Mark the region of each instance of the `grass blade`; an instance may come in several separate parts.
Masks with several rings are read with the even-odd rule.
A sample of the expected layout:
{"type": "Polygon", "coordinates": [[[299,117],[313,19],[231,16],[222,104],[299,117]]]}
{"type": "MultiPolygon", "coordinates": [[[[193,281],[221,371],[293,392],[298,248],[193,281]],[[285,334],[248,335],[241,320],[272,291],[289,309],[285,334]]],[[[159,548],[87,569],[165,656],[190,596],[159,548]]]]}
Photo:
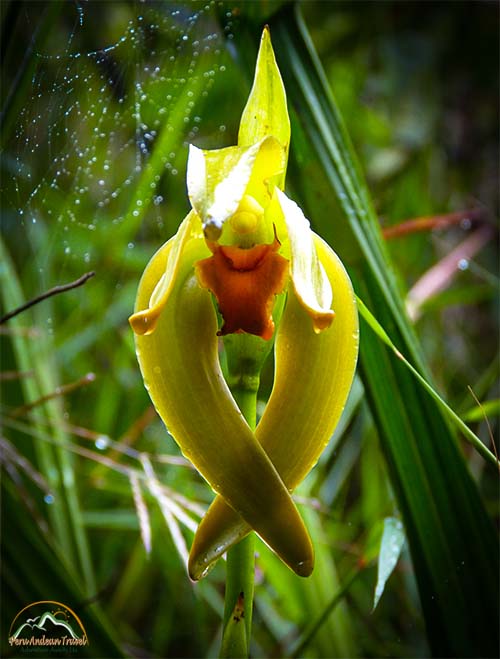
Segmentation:
{"type": "MultiPolygon", "coordinates": [[[[401,359],[386,349],[363,321],[361,328],[360,370],[387,462],[393,487],[401,510],[415,570],[430,644],[434,654],[441,656],[493,656],[497,653],[498,570],[496,559],[498,547],[494,531],[449,424],[436,400],[416,382],[401,359]]],[[[297,135],[299,142],[291,154],[290,172],[315,228],[328,238],[348,266],[357,293],[377,315],[377,319],[427,382],[431,380],[414,333],[408,321],[394,271],[381,236],[379,226],[342,120],[331,96],[326,79],[300,16],[289,7],[275,17],[271,30],[292,111],[292,134],[297,135]],[[330,212],[325,214],[325,198],[330,212]]]]}
{"type": "MultiPolygon", "coordinates": [[[[57,446],[51,447],[35,441],[35,450],[37,454],[40,469],[50,485],[55,500],[50,507],[51,524],[63,555],[75,572],[81,571],[85,581],[87,594],[93,594],[95,590],[95,582],[89,549],[81,515],[81,511],[73,468],[73,464],[65,445],[67,438],[63,430],[64,420],[60,400],[50,398],[50,394],[56,390],[57,384],[52,356],[54,352],[49,337],[44,335],[39,337],[36,344],[17,336],[12,337],[13,347],[19,370],[35,369],[36,377],[23,379],[23,391],[27,401],[45,400],[36,418],[46,422],[51,426],[54,438],[57,442],[57,446]]],[[[9,255],[2,241],[0,241],[0,255],[2,263],[0,278],[2,282],[3,298],[5,309],[20,308],[25,302],[22,290],[9,255]]],[[[18,326],[18,318],[12,318],[10,324],[14,327],[18,326]]]]}
{"type": "Polygon", "coordinates": [[[400,521],[396,518],[385,518],[378,560],[378,565],[377,582],[374,595],[373,609],[374,611],[384,591],[386,583],[397,564],[405,539],[403,527],[400,521]]]}

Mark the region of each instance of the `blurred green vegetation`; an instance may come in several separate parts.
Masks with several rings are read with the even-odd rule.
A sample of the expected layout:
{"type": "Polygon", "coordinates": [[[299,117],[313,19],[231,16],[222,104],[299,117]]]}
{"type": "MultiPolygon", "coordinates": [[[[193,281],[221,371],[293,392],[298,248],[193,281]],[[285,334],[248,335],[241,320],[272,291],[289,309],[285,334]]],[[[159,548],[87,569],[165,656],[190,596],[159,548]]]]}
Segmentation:
{"type": "MultiPolygon", "coordinates": [[[[306,3],[304,7],[318,51],[357,152],[363,163],[372,196],[383,226],[391,226],[411,217],[432,216],[454,211],[481,207],[487,220],[493,224],[498,216],[498,70],[491,57],[498,39],[498,8],[488,3],[407,3],[339,3],[325,16],[320,5],[306,3]]],[[[418,327],[427,355],[444,390],[458,396],[485,371],[498,347],[497,318],[498,305],[495,286],[482,289],[489,273],[498,274],[498,238],[492,235],[491,244],[451,282],[439,298],[428,302],[443,308],[440,314],[423,314],[418,327]],[[484,354],[475,353],[479,342],[486,348],[484,354]],[[469,303],[474,304],[474,314],[470,312],[469,303]],[[457,298],[450,297],[456,289],[457,298]]],[[[404,290],[410,288],[419,277],[466,238],[466,222],[445,231],[426,232],[388,242],[390,252],[404,281],[404,290]]]]}
{"type": "MultiPolygon", "coordinates": [[[[139,278],[150,256],[175,230],[188,209],[185,182],[187,143],[213,149],[235,144],[239,117],[248,93],[257,43],[249,40],[283,3],[2,2],[2,295],[3,314],[51,288],[94,270],[95,276],[82,287],[44,301],[1,326],[2,384],[2,640],[17,612],[33,600],[61,600],[80,614],[90,636],[89,656],[201,657],[217,655],[223,604],[224,567],[220,564],[202,583],[190,584],[184,564],[193,530],[213,494],[186,462],[152,410],[141,380],[128,323],[139,278]]],[[[402,301],[427,272],[434,276],[412,308],[416,333],[438,388],[455,410],[471,418],[471,426],[487,445],[498,432],[498,238],[495,220],[498,213],[498,6],[491,3],[301,2],[306,23],[365,173],[382,228],[396,226],[410,218],[442,216],[462,210],[461,222],[385,241],[397,269],[402,301]],[[489,401],[487,423],[468,387],[482,403],[489,401]],[[444,257],[455,249],[457,262],[450,267],[444,257]],[[470,236],[480,236],[472,250],[470,236]]],[[[412,562],[407,544],[374,612],[372,608],[384,518],[400,516],[372,411],[361,381],[357,380],[340,426],[320,462],[297,494],[315,541],[318,563],[310,581],[295,577],[260,543],[254,621],[253,656],[291,656],[311,623],[319,617],[355,570],[356,578],[303,651],[303,657],[368,656],[426,657],[430,653],[412,562]]],[[[331,222],[332,209],[314,194],[319,185],[300,164],[309,157],[302,133],[293,133],[290,186],[314,212],[315,229],[335,247],[343,241],[331,222]]],[[[466,444],[463,451],[491,518],[498,522],[498,478],[466,444]]],[[[262,387],[263,402],[272,382],[272,365],[262,387]]],[[[4,644],[2,656],[13,656],[4,644]]]]}

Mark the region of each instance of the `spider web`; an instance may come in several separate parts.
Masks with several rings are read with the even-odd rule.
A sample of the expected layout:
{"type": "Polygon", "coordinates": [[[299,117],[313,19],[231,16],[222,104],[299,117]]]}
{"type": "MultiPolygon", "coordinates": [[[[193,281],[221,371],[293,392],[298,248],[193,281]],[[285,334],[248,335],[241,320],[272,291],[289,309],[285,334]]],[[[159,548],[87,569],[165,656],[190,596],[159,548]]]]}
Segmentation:
{"type": "MultiPolygon", "coordinates": [[[[21,241],[31,246],[31,254],[21,247],[21,255],[29,255],[31,272],[37,277],[29,292],[36,293],[53,284],[53,275],[45,272],[45,261],[57,251],[58,277],[91,269],[102,257],[102,242],[111,241],[114,249],[135,250],[137,233],[151,230],[164,239],[175,230],[185,210],[185,186],[183,178],[188,143],[198,140],[205,146],[220,138],[226,127],[211,114],[205,133],[200,134],[204,113],[218,81],[222,81],[229,60],[226,45],[233,37],[233,10],[222,2],[163,3],[91,2],[62,2],[58,11],[53,10],[57,3],[24,3],[15,28],[25,43],[25,57],[31,70],[21,107],[8,108],[15,113],[4,153],[2,189],[4,225],[8,241],[17,247],[21,241]]],[[[6,96],[24,94],[13,75],[6,96]]]]}
{"type": "MultiPolygon", "coordinates": [[[[21,400],[36,405],[45,397],[62,405],[52,407],[51,432],[45,431],[45,418],[36,431],[20,425],[20,437],[33,433],[50,447],[54,431],[75,451],[82,450],[67,438],[73,435],[84,441],[93,441],[98,452],[115,445],[110,438],[118,437],[144,420],[144,426],[153,426],[134,354],[132,333],[126,320],[132,310],[139,277],[153,252],[175,232],[188,208],[184,175],[189,142],[205,148],[219,148],[234,141],[233,133],[249,87],[239,84],[229,49],[238,11],[226,2],[118,2],[82,1],[13,3],[15,18],[11,26],[5,24],[10,15],[2,8],[2,30],[10,43],[5,48],[2,115],[1,229],[26,300],[94,270],[96,277],[82,289],[48,299],[19,316],[23,328],[15,328],[5,338],[16,337],[15,329],[34,329],[33,336],[26,334],[26,372],[44,373],[35,384],[30,379],[10,387],[10,397],[18,407],[21,400]],[[230,99],[227,92],[228,84],[236,83],[230,99]]],[[[156,425],[146,432],[145,448],[164,450],[165,432],[156,425]]],[[[44,486],[44,503],[57,505],[62,500],[51,471],[44,486]]],[[[20,350],[4,351],[13,367],[21,369],[20,350]]],[[[38,474],[28,461],[15,456],[33,481],[38,474]]]]}

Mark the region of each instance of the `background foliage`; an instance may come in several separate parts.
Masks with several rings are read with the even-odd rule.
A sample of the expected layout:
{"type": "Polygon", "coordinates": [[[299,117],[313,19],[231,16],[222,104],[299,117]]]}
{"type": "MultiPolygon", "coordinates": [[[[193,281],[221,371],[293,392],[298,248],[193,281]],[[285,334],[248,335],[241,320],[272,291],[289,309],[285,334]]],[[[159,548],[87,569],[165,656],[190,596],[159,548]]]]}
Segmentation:
{"type": "MultiPolygon", "coordinates": [[[[291,8],[270,3],[59,2],[2,4],[2,294],[5,313],[54,286],[95,270],[96,275],[81,288],[51,298],[2,325],[2,639],[16,613],[31,600],[58,599],[81,613],[91,640],[89,656],[209,657],[218,653],[225,569],[220,564],[205,581],[192,585],[185,572],[185,555],[195,526],[212,494],[187,464],[150,407],[140,378],[127,322],[140,275],[152,252],[174,232],[187,209],[184,174],[189,141],[208,149],[235,143],[239,117],[248,92],[261,23],[271,19],[278,64],[291,74],[302,53],[289,62],[282,32],[291,8]]],[[[498,425],[498,256],[495,218],[498,211],[498,71],[494,54],[498,38],[498,7],[488,3],[302,3],[305,21],[367,178],[375,209],[384,229],[415,217],[462,213],[456,223],[385,240],[396,269],[401,301],[408,304],[427,365],[439,390],[489,446],[489,428],[467,386],[483,402],[493,434],[498,425]]],[[[317,567],[310,581],[297,578],[261,545],[259,549],[253,655],[258,656],[427,656],[437,642],[424,622],[420,567],[406,545],[376,609],[372,612],[384,518],[401,518],[381,423],[365,378],[356,381],[342,424],[316,469],[297,494],[317,547],[317,567]],[[308,624],[329,612],[320,629],[307,640],[308,624]]],[[[298,86],[287,83],[293,122],[290,188],[308,210],[316,230],[326,237],[359,277],[331,196],[324,197],[324,183],[300,109],[298,86]]],[[[497,475],[466,445],[461,446],[489,517],[497,522],[497,475]]],[[[393,410],[411,405],[403,390],[392,386],[393,410]]],[[[457,572],[476,580],[484,565],[457,565],[457,572]]],[[[270,369],[261,392],[264,400],[272,379],[270,369]]],[[[466,620],[454,619],[457,635],[466,620]]],[[[389,537],[400,549],[399,534],[389,537]]]]}

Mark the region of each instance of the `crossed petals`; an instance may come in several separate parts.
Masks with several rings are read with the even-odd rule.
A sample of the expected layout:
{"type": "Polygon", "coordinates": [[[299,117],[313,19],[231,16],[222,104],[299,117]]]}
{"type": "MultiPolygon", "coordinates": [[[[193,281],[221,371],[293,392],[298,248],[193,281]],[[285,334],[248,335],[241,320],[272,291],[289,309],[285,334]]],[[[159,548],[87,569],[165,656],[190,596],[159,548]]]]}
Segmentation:
{"type": "Polygon", "coordinates": [[[188,196],[193,207],[174,237],[153,256],[141,279],[131,323],[135,333],[137,354],[146,387],[156,408],[181,450],[218,494],[195,535],[188,566],[191,578],[199,579],[223,553],[252,529],[296,572],[305,577],[312,571],[314,560],[312,544],[290,493],[313,467],[337,424],[350,388],[357,360],[358,331],[356,307],[349,278],[337,256],[311,229],[300,208],[283,193],[289,137],[289,123],[283,87],[266,28],[262,37],[254,84],[241,121],[238,146],[209,151],[190,146],[187,175],[188,196]],[[224,379],[218,359],[217,335],[251,333],[268,342],[275,336],[275,379],[271,396],[254,433],[246,423],[224,379]],[[285,310],[277,328],[273,319],[275,298],[286,291],[285,310]],[[214,302],[223,321],[219,327],[214,302]]]}
{"type": "MultiPolygon", "coordinates": [[[[319,334],[315,332],[309,315],[293,293],[289,293],[285,309],[277,333],[275,348],[275,377],[272,393],[256,429],[256,438],[269,456],[288,489],[292,491],[312,469],[335,429],[345,405],[356,365],[358,349],[358,319],[355,298],[349,278],[340,260],[324,241],[315,235],[314,241],[331,285],[335,291],[336,309],[335,319],[330,328],[319,334]]],[[[201,578],[225,552],[251,531],[250,525],[219,496],[213,502],[197,530],[189,558],[189,574],[193,580],[201,578]]]]}
{"type": "MultiPolygon", "coordinates": [[[[199,286],[192,266],[206,250],[204,242],[192,238],[186,245],[184,259],[179,269],[167,303],[158,318],[154,332],[136,336],[136,351],[146,387],[155,407],[184,454],[217,492],[224,498],[295,571],[305,574],[312,570],[313,550],[306,530],[287,489],[237,407],[223,377],[218,360],[217,320],[210,294],[199,286]]],[[[147,266],[139,286],[136,308],[146,307],[155,287],[165,271],[174,243],[173,239],[158,251],[147,266]]]]}

